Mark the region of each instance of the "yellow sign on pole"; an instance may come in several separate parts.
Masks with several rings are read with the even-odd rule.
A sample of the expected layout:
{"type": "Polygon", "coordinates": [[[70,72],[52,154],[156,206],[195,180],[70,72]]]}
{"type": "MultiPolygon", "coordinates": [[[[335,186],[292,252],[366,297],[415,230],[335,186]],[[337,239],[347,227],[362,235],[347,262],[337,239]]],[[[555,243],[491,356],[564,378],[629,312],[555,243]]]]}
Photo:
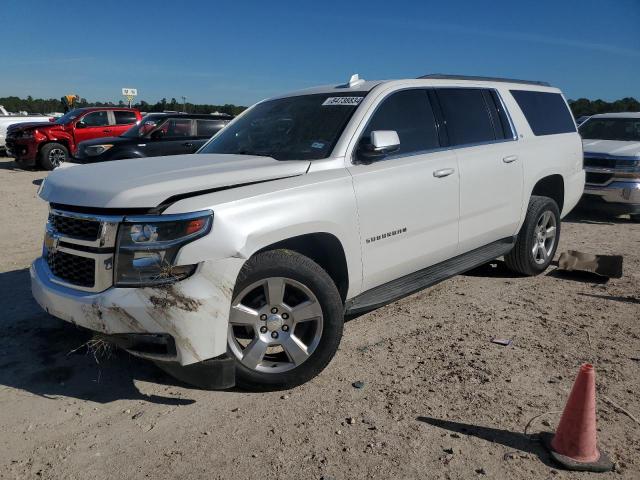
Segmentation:
{"type": "Polygon", "coordinates": [[[65,97],[70,108],[73,107],[74,103],[80,98],[77,95],[73,94],[68,94],[70,95],[66,95],[65,97]]]}

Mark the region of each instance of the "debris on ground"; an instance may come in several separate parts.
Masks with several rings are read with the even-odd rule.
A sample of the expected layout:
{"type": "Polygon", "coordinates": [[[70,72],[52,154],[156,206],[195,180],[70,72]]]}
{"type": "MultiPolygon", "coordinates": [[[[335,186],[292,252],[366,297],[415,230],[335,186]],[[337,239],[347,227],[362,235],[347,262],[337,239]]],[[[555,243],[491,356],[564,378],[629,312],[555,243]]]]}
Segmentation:
{"type": "Polygon", "coordinates": [[[359,380],[352,383],[352,386],[357,389],[361,389],[364,388],[365,384],[363,381],[362,381],[359,380]]]}
{"type": "Polygon", "coordinates": [[[622,272],[623,257],[620,255],[598,255],[580,252],[573,250],[569,250],[560,255],[558,262],[558,269],[561,271],[580,271],[593,273],[608,278],[622,278],[622,272]]]}
{"type": "Polygon", "coordinates": [[[69,351],[67,355],[71,355],[86,347],[87,354],[91,354],[98,365],[101,359],[108,360],[112,355],[114,351],[114,345],[99,336],[94,336],[94,337],[73,350],[69,351]]]}
{"type": "Polygon", "coordinates": [[[512,344],[512,340],[510,339],[494,338],[490,340],[492,343],[504,346],[508,346],[512,344]]]}

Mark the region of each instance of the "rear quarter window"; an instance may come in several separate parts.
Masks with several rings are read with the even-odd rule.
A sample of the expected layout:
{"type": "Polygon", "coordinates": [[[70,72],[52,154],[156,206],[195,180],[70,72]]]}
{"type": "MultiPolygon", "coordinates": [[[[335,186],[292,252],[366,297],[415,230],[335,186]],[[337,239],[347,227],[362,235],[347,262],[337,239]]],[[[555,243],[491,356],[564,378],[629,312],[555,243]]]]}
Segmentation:
{"type": "Polygon", "coordinates": [[[199,119],[196,120],[197,130],[197,136],[206,137],[211,137],[225,126],[228,122],[224,120],[207,120],[199,119]]]}
{"type": "Polygon", "coordinates": [[[137,119],[136,114],[131,111],[114,111],[116,125],[127,125],[136,123],[137,119]]]}
{"type": "Polygon", "coordinates": [[[557,93],[519,90],[511,90],[511,93],[525,116],[535,136],[540,136],[576,132],[576,127],[571,114],[566,103],[561,95],[557,93]]]}

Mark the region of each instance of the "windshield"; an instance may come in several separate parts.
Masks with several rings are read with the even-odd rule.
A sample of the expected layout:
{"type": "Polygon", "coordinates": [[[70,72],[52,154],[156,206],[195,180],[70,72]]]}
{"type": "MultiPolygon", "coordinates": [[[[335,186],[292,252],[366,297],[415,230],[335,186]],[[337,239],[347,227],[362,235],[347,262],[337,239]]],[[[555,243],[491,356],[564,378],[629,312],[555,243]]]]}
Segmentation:
{"type": "Polygon", "coordinates": [[[68,112],[62,116],[57,119],[56,119],[54,123],[59,125],[66,124],[70,122],[78,117],[83,113],[83,109],[75,109],[68,112]]]}
{"type": "Polygon", "coordinates": [[[278,160],[314,160],[328,157],[350,118],[367,92],[350,92],[346,94],[316,94],[282,98],[263,102],[256,105],[227,127],[200,149],[198,153],[212,153],[269,156],[278,160]]]}
{"type": "Polygon", "coordinates": [[[578,128],[582,138],[587,139],[614,140],[619,141],[640,141],[640,118],[591,118],[584,123],[578,128]]]}

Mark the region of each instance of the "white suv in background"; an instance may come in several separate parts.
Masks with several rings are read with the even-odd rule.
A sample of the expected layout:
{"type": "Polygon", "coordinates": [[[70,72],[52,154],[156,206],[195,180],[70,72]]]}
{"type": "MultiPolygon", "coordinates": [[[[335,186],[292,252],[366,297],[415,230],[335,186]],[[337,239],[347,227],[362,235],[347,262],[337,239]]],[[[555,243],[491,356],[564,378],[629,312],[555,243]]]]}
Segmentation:
{"type": "Polygon", "coordinates": [[[153,360],[179,378],[204,387],[221,388],[235,384],[252,389],[289,388],[317,375],[334,356],[342,335],[344,316],[373,309],[503,255],[509,268],[524,275],[536,275],[548,268],[558,244],[561,218],[573,208],[583,193],[582,145],[566,101],[559,90],[544,83],[474,77],[432,75],[414,79],[366,82],[354,75],[347,84],[315,88],[259,102],[242,114],[194,154],[84,165],[51,173],[38,194],[51,205],[43,253],[31,266],[32,291],[39,304],[52,315],[94,331],[136,355],[153,360]]]}

